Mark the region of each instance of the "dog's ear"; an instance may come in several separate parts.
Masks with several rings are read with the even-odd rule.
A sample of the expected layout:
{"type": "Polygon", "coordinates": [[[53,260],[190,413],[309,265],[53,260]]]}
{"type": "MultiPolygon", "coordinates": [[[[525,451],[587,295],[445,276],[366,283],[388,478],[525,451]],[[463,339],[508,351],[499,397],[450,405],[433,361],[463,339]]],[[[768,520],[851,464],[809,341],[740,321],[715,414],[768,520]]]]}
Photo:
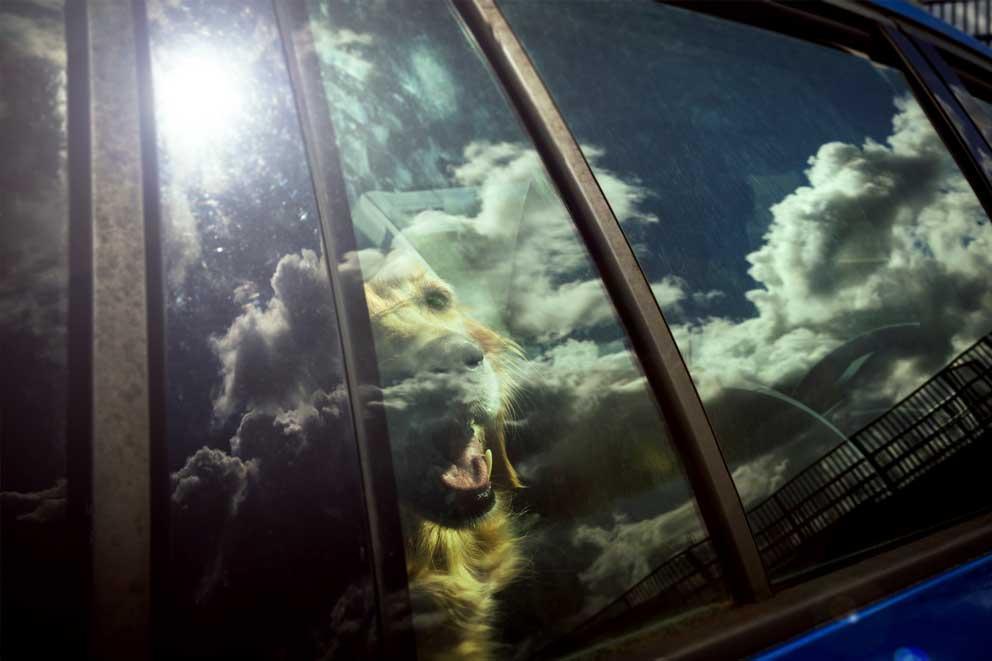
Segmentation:
{"type": "Polygon", "coordinates": [[[503,430],[503,426],[500,421],[497,425],[494,442],[490,446],[493,451],[492,483],[498,487],[507,488],[521,488],[523,485],[509,458],[506,447],[505,434],[503,430]]]}

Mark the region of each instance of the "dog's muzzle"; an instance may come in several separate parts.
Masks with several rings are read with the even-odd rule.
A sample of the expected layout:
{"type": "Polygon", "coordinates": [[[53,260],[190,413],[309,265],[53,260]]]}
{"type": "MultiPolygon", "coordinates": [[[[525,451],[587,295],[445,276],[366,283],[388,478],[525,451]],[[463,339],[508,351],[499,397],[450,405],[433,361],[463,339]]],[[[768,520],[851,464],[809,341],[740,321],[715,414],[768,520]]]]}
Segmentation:
{"type": "Polygon", "coordinates": [[[491,368],[486,362],[484,353],[474,342],[456,335],[449,335],[431,341],[418,352],[418,365],[399,381],[387,386],[384,397],[389,415],[397,472],[403,497],[429,518],[457,525],[486,514],[496,501],[491,482],[493,463],[492,451],[484,447],[485,429],[491,420],[489,383],[491,368]]]}

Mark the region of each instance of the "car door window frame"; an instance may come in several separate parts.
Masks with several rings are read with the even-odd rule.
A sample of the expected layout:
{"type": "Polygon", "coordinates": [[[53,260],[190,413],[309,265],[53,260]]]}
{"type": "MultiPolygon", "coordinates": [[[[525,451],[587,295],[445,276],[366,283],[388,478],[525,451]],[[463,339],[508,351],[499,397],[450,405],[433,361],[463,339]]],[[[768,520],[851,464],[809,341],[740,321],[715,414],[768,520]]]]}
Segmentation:
{"type": "MultiPolygon", "coordinates": [[[[68,383],[67,428],[75,431],[66,437],[67,519],[71,536],[69,542],[74,547],[76,584],[68,587],[67,596],[84,613],[88,607],[92,589],[92,548],[89,542],[91,526],[92,446],[92,426],[94,414],[92,398],[93,330],[93,219],[92,215],[90,107],[91,103],[88,10],[86,1],[66,4],[65,15],[67,56],[66,87],[67,152],[69,209],[69,284],[67,361],[68,383]]],[[[80,617],[80,631],[74,633],[80,656],[86,653],[87,622],[80,617]]]]}
{"type": "Polygon", "coordinates": [[[68,495],[67,512],[79,563],[79,586],[70,586],[69,599],[77,587],[82,596],[80,656],[148,657],[152,585],[152,538],[163,530],[152,521],[153,480],[154,466],[154,438],[162,439],[159,411],[163,389],[154,382],[162,373],[154,323],[161,315],[162,301],[149,286],[161,282],[160,266],[146,252],[158,242],[158,228],[151,216],[158,199],[150,185],[157,185],[145,141],[151,116],[140,102],[143,2],[119,6],[79,1],[66,5],[68,150],[70,218],[69,386],[68,495]]]}
{"type": "Polygon", "coordinates": [[[988,81],[992,80],[992,66],[947,45],[938,43],[932,40],[923,31],[906,26],[902,29],[920,48],[944,82],[950,89],[980,136],[984,139],[987,149],[978,154],[989,153],[988,149],[992,149],[992,136],[986,135],[978,126],[978,119],[974,113],[982,113],[982,118],[988,123],[992,123],[992,112],[975,106],[972,99],[977,98],[985,100],[988,104],[992,104],[992,85],[988,81]],[[981,90],[980,95],[973,92],[976,88],[981,90]]]}
{"type": "Polygon", "coordinates": [[[397,491],[377,360],[362,279],[356,276],[344,278],[338,266],[356,255],[357,249],[342,167],[336,148],[335,130],[323,100],[320,72],[304,2],[277,2],[273,4],[295,101],[316,199],[327,270],[332,290],[342,346],[342,360],[361,466],[376,595],[377,618],[383,653],[386,658],[404,658],[414,653],[415,643],[397,491]]]}

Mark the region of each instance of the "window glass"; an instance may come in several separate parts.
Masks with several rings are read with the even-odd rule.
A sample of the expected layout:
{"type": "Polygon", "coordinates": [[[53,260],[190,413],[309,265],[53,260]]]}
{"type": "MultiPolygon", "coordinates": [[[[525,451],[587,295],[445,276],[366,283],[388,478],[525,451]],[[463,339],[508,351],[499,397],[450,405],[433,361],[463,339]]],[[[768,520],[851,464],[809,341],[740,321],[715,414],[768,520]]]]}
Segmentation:
{"type": "Polygon", "coordinates": [[[500,5],[530,53],[590,161],[647,274],[692,375],[732,471],[766,565],[775,579],[914,533],[989,505],[990,497],[983,487],[990,412],[992,297],[988,284],[992,255],[987,216],[897,70],[860,56],[655,2],[625,2],[623,11],[594,1],[552,5],[505,0],[500,5]],[[639,183],[638,216],[613,182],[618,178],[639,183]]]}
{"type": "MultiPolygon", "coordinates": [[[[406,557],[418,650],[422,658],[515,649],[531,654],[562,635],[653,599],[656,608],[685,612],[722,596],[717,569],[692,498],[657,408],[591,260],[532,147],[450,9],[443,3],[309,2],[311,34],[327,103],[336,138],[359,253],[340,266],[342,274],[360,265],[371,320],[406,538],[406,557]]],[[[637,182],[616,176],[614,183],[630,201],[631,222],[653,222],[637,205],[646,192],[637,182]]]]}
{"type": "Polygon", "coordinates": [[[263,0],[235,3],[190,0],[150,3],[152,69],[160,161],[166,301],[168,451],[171,476],[171,547],[168,584],[171,599],[164,639],[169,657],[278,658],[354,658],[368,656],[374,613],[359,468],[340,356],[339,341],[312,188],[271,3],[263,0]]]}
{"type": "MultiPolygon", "coordinates": [[[[954,54],[941,50],[937,56],[945,62],[944,66],[950,66],[954,71],[948,76],[946,81],[955,96],[988,144],[992,149],[992,72],[954,54]]],[[[972,147],[979,150],[978,156],[979,164],[988,177],[992,177],[992,157],[988,148],[983,151],[981,145],[972,147]]]]}
{"type": "Polygon", "coordinates": [[[971,96],[973,101],[977,107],[977,110],[971,110],[971,114],[976,123],[989,143],[992,144],[992,101],[975,96],[971,96]]]}
{"type": "Polygon", "coordinates": [[[962,75],[962,81],[967,89],[954,86],[954,91],[959,100],[960,100],[986,140],[992,146],[992,88],[988,84],[982,85],[971,80],[971,75],[962,75]]]}
{"type": "Polygon", "coordinates": [[[68,203],[66,141],[66,53],[63,2],[25,2],[0,4],[0,256],[0,345],[4,352],[4,377],[0,379],[0,527],[0,658],[59,657],[71,653],[69,635],[79,614],[70,612],[69,588],[76,584],[71,570],[73,557],[66,524],[66,342],[68,291],[68,203]]]}

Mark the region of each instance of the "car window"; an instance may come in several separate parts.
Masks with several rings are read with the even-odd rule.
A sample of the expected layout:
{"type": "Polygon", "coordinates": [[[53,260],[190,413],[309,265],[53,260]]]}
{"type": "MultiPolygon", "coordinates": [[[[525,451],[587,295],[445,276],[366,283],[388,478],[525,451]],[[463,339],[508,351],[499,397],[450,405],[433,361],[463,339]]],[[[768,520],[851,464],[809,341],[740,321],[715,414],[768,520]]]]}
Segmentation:
{"type": "Polygon", "coordinates": [[[985,98],[981,98],[976,94],[970,96],[978,109],[969,109],[971,115],[975,122],[979,127],[986,140],[992,143],[992,100],[985,98]]]}
{"type": "Polygon", "coordinates": [[[68,224],[65,21],[62,2],[0,4],[0,288],[0,345],[4,352],[4,376],[0,381],[0,647],[3,658],[68,655],[78,616],[70,596],[76,584],[74,550],[66,523],[68,224]]]}
{"type": "Polygon", "coordinates": [[[981,487],[989,417],[992,311],[988,217],[897,69],[858,53],[825,47],[754,27],[654,2],[624,2],[623,11],[596,1],[555,4],[504,0],[499,4],[528,51],[583,149],[649,280],[699,392],[735,480],[766,566],[777,580],[928,529],[989,505],[990,497],[981,487]],[[617,182],[637,182],[636,205],[617,182]]]}
{"type": "MultiPolygon", "coordinates": [[[[335,140],[359,251],[339,265],[343,275],[361,270],[380,376],[406,542],[406,560],[418,653],[423,658],[515,650],[528,655],[577,628],[610,619],[619,611],[651,600],[660,613],[685,613],[725,597],[719,570],[662,418],[593,263],[530,142],[449,7],[442,3],[385,3],[308,1],[308,36],[323,89],[334,135],[320,134],[317,140],[335,140]]],[[[630,222],[653,222],[638,206],[646,190],[618,176],[614,182],[630,200],[630,222]]]]}
{"type": "Polygon", "coordinates": [[[169,657],[278,658],[355,658],[370,655],[375,626],[365,518],[358,460],[341,364],[340,344],[310,177],[272,7],[268,1],[233,3],[187,0],[149,3],[154,109],[157,123],[165,280],[167,360],[167,423],[172,538],[166,571],[169,603],[163,604],[162,641],[169,657]]]}
{"type": "Polygon", "coordinates": [[[989,144],[992,145],[992,88],[985,79],[985,85],[977,80],[975,74],[961,72],[960,79],[964,86],[964,90],[957,86],[953,86],[955,94],[962,103],[981,133],[989,144]]]}

